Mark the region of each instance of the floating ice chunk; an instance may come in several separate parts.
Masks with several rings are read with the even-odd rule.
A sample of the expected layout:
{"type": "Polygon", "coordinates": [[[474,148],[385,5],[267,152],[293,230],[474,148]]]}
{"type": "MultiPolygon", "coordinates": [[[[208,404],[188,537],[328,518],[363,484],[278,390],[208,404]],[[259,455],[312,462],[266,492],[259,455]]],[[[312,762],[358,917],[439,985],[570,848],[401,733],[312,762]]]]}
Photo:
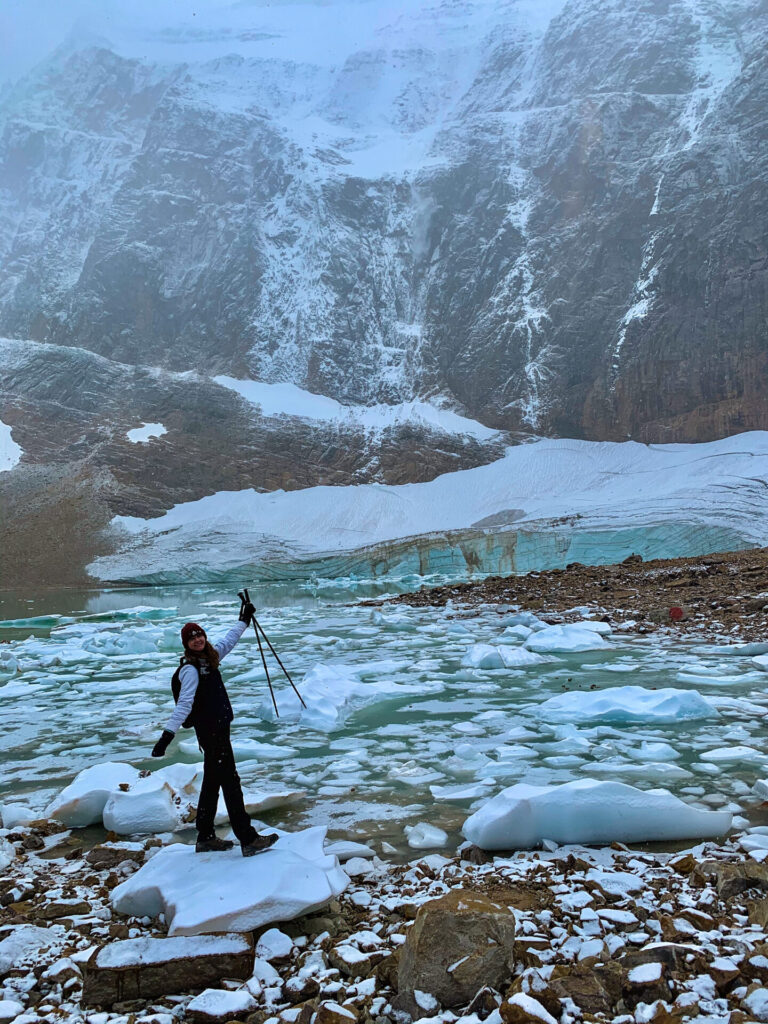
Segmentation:
{"type": "Polygon", "coordinates": [[[582,623],[550,626],[534,634],[525,641],[524,645],[528,650],[539,653],[579,653],[606,649],[610,646],[599,633],[591,629],[584,628],[582,623]]]}
{"type": "Polygon", "coordinates": [[[498,669],[504,667],[500,650],[497,646],[482,643],[472,645],[467,651],[463,657],[461,663],[462,667],[485,669],[498,669]]]}
{"type": "Polygon", "coordinates": [[[251,739],[242,739],[232,738],[232,745],[235,756],[241,760],[255,759],[260,760],[287,760],[297,755],[296,749],[286,745],[280,745],[261,742],[251,739]]]}
{"type": "MultiPolygon", "coordinates": [[[[429,684],[420,679],[396,680],[391,676],[408,665],[405,661],[387,660],[356,665],[342,664],[318,664],[309,671],[297,686],[307,707],[302,707],[292,690],[283,689],[278,696],[281,722],[290,718],[299,717],[303,725],[324,732],[330,732],[340,725],[351,703],[361,703],[384,696],[442,689],[442,684],[429,684]]],[[[263,720],[271,721],[275,718],[271,700],[267,697],[256,711],[263,720]]]]}
{"type": "Polygon", "coordinates": [[[642,791],[626,784],[609,781],[584,780],[551,787],[541,787],[519,784],[509,787],[487,802],[465,822],[462,832],[467,839],[484,849],[528,849],[540,845],[543,839],[551,839],[561,844],[627,842],[680,839],[709,838],[724,834],[731,826],[732,814],[725,812],[702,811],[689,806],[664,790],[642,791]]]}
{"type": "Polygon", "coordinates": [[[425,822],[420,822],[413,826],[405,825],[404,830],[407,837],[408,844],[411,848],[418,849],[441,848],[447,845],[448,838],[447,833],[437,827],[425,822]]]}
{"type": "Polygon", "coordinates": [[[196,854],[193,847],[177,844],[164,848],[111,893],[113,907],[122,914],[154,917],[164,912],[171,935],[196,934],[231,931],[246,932],[273,922],[286,921],[321,907],[348,887],[349,879],[334,857],[323,852],[326,827],[315,827],[293,834],[282,836],[273,847],[254,858],[243,858],[239,849],[224,853],[196,854]]]}
{"type": "Polygon", "coordinates": [[[526,668],[547,663],[553,660],[542,655],[529,650],[523,647],[508,647],[500,646],[498,650],[505,668],[526,668]]]}
{"type": "Polygon", "coordinates": [[[138,770],[131,765],[117,762],[105,762],[83,770],[76,777],[49,805],[45,811],[45,816],[55,818],[69,827],[81,827],[101,822],[104,808],[109,796],[123,784],[131,785],[136,782],[139,776],[138,770]]]}
{"type": "Polygon", "coordinates": [[[20,825],[25,825],[40,817],[40,814],[36,812],[27,806],[20,804],[7,803],[2,806],[2,823],[4,828],[8,829],[12,829],[20,825]]]}
{"type": "Polygon", "coordinates": [[[676,760],[681,757],[681,753],[674,748],[671,744],[660,741],[644,741],[641,745],[639,749],[632,751],[632,755],[638,760],[651,762],[676,760]]]}
{"type": "Polygon", "coordinates": [[[393,767],[388,773],[390,778],[404,784],[414,786],[426,784],[433,782],[443,777],[440,772],[419,764],[414,760],[410,760],[404,764],[393,767]]]}
{"type": "Polygon", "coordinates": [[[573,623],[567,624],[571,627],[577,628],[598,633],[602,636],[610,635],[612,632],[612,628],[609,623],[594,619],[584,619],[573,623]]]}
{"type": "Polygon", "coordinates": [[[490,669],[525,667],[542,664],[550,660],[522,647],[515,647],[502,645],[496,646],[485,644],[476,644],[469,648],[462,660],[461,665],[467,668],[490,669]]]}
{"type": "Polygon", "coordinates": [[[745,643],[728,645],[702,645],[693,648],[693,653],[745,657],[752,657],[762,655],[768,653],[768,642],[749,642],[745,643]]]}
{"type": "Polygon", "coordinates": [[[108,657],[149,653],[157,653],[157,637],[154,631],[128,628],[121,628],[118,632],[111,630],[98,633],[88,638],[82,642],[83,649],[91,653],[98,654],[108,657]]]}
{"type": "Polygon", "coordinates": [[[519,623],[518,625],[510,626],[505,629],[503,635],[516,638],[521,640],[525,640],[532,634],[533,630],[528,626],[519,623]]]}
{"type": "Polygon", "coordinates": [[[450,786],[430,785],[430,790],[434,800],[440,801],[459,802],[477,799],[487,795],[492,783],[479,782],[475,784],[450,786]]]}
{"type": "Polygon", "coordinates": [[[758,668],[763,671],[768,671],[768,653],[757,656],[751,658],[752,664],[758,668]]]}
{"type": "Polygon", "coordinates": [[[671,722],[716,717],[718,713],[716,708],[697,691],[666,688],[652,690],[637,686],[623,686],[597,691],[571,691],[551,698],[541,704],[530,708],[532,713],[551,722],[601,721],[621,723],[638,722],[671,722]]]}
{"type": "MultiPolygon", "coordinates": [[[[264,811],[279,807],[292,805],[303,799],[306,795],[306,790],[272,790],[250,789],[244,792],[244,802],[246,809],[250,815],[257,815],[264,811]]],[[[220,797],[215,820],[215,825],[223,824],[229,820],[223,797],[220,797]]]]}
{"type": "Polygon", "coordinates": [[[751,791],[760,799],[765,802],[768,801],[768,779],[758,779],[755,783],[751,791]]]}
{"type": "Polygon", "coordinates": [[[734,746],[717,748],[700,752],[701,759],[712,762],[749,761],[764,761],[768,758],[768,754],[760,751],[752,747],[743,745],[738,745],[734,746]]]}

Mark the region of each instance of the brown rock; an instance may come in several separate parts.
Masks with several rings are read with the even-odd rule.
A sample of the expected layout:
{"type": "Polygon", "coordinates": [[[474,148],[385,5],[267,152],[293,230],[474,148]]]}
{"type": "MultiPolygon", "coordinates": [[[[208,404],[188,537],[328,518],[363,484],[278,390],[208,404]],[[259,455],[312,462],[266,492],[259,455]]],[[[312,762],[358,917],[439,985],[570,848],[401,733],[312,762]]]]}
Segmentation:
{"type": "Polygon", "coordinates": [[[302,1003],[319,995],[320,987],[318,981],[312,977],[302,978],[297,976],[288,980],[283,989],[283,994],[286,1000],[294,1004],[302,1003]]]}
{"type": "Polygon", "coordinates": [[[636,966],[649,963],[662,963],[671,971],[689,976],[695,974],[706,973],[708,969],[707,961],[702,950],[698,947],[693,945],[669,942],[656,942],[648,945],[639,950],[628,953],[621,958],[619,962],[627,971],[636,966]]]}
{"type": "Polygon", "coordinates": [[[365,977],[371,970],[372,966],[371,959],[352,947],[341,946],[329,949],[328,958],[330,966],[338,970],[344,977],[351,978],[365,977]]]}
{"type": "Polygon", "coordinates": [[[749,901],[748,908],[749,923],[758,925],[763,928],[768,927],[768,898],[762,898],[749,901]]]}
{"type": "Polygon", "coordinates": [[[83,1005],[108,1005],[128,999],[150,999],[162,995],[183,993],[218,986],[224,978],[248,979],[253,968],[254,952],[251,936],[229,934],[214,936],[128,939],[111,943],[96,951],[83,966],[83,1005]]]}
{"type": "Polygon", "coordinates": [[[659,977],[649,981],[633,979],[630,972],[626,979],[623,989],[624,1002],[633,1010],[640,1002],[650,1004],[660,1000],[668,1000],[670,993],[670,987],[667,978],[668,969],[664,963],[658,963],[651,966],[658,969],[659,977]]]}
{"type": "Polygon", "coordinates": [[[445,1008],[465,1006],[482,986],[487,985],[500,989],[507,985],[512,975],[515,929],[515,918],[507,907],[493,902],[479,893],[456,889],[442,897],[424,904],[419,911],[406,939],[399,962],[397,1007],[413,1015],[421,1013],[413,994],[417,990],[431,994],[445,1008]]]}
{"type": "Polygon", "coordinates": [[[582,1011],[594,1014],[612,1014],[613,1008],[621,997],[626,976],[622,968],[617,962],[611,961],[605,963],[596,963],[590,966],[584,964],[568,965],[558,965],[553,972],[549,986],[552,993],[558,999],[571,998],[582,1011]]]}
{"type": "Polygon", "coordinates": [[[709,882],[713,882],[721,899],[727,900],[749,889],[756,888],[768,891],[768,864],[745,859],[743,862],[735,863],[713,860],[702,861],[691,873],[691,881],[693,885],[704,886],[709,882]]]}
{"type": "Polygon", "coordinates": [[[463,1015],[465,1016],[476,1014],[480,1020],[483,1020],[499,1007],[502,1001],[499,993],[488,986],[484,986],[477,993],[469,1004],[463,1015]]]}
{"type": "Polygon", "coordinates": [[[97,870],[111,870],[128,859],[137,863],[143,863],[145,854],[143,850],[132,850],[109,846],[95,846],[85,854],[85,860],[97,870]]]}
{"type": "Polygon", "coordinates": [[[42,919],[49,920],[54,920],[62,918],[69,918],[88,914],[92,912],[91,906],[86,901],[70,900],[68,901],[53,902],[35,908],[35,916],[42,919]]]}
{"type": "Polygon", "coordinates": [[[331,1001],[324,1001],[318,1006],[313,1024],[354,1024],[357,1020],[357,1014],[352,1007],[346,1006],[343,1007],[339,1004],[331,1001]]]}
{"type": "Polygon", "coordinates": [[[519,1002],[511,1001],[504,1001],[499,1008],[500,1013],[504,1024],[544,1024],[547,1018],[545,1014],[552,1016],[539,1000],[534,995],[527,998],[534,1000],[534,1005],[530,1010],[519,1002]]]}

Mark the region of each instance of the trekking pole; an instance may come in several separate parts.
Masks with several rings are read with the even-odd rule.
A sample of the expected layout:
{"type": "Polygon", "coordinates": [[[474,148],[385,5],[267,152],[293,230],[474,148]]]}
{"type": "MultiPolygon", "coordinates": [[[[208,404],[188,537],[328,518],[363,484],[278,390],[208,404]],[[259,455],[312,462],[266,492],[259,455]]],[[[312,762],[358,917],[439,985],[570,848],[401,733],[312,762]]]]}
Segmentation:
{"type": "MultiPolygon", "coordinates": [[[[262,662],[266,676],[275,712],[277,718],[279,718],[279,713],[276,702],[275,696],[270,677],[262,644],[256,625],[255,616],[251,620],[256,635],[262,662]]],[[[240,598],[243,605],[249,601],[248,595],[248,591],[244,589],[244,593],[238,593],[238,597],[240,598]]]]}
{"type": "MultiPolygon", "coordinates": [[[[269,648],[289,682],[304,709],[308,709],[306,705],[289,673],[283,664],[267,635],[254,615],[253,620],[258,637],[260,631],[269,648]]],[[[248,590],[244,589],[246,600],[249,600],[248,595],[248,590]]]]}

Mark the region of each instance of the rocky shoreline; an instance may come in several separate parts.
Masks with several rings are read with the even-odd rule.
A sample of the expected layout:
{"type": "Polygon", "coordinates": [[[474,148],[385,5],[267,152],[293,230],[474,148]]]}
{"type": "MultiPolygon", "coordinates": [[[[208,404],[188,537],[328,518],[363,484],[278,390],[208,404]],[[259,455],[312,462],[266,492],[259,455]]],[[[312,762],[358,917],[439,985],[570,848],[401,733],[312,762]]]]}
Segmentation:
{"type": "MultiPolygon", "coordinates": [[[[593,566],[571,563],[564,569],[553,569],[506,577],[491,576],[482,580],[429,588],[391,598],[387,603],[442,607],[448,603],[469,606],[484,604],[511,605],[542,614],[549,622],[554,616],[579,617],[586,609],[623,624],[629,630],[645,634],[668,626],[683,635],[735,635],[744,640],[763,640],[768,602],[768,547],[731,552],[719,552],[697,557],[644,561],[640,555],[632,555],[620,564],[593,566]]],[[[373,606],[383,601],[367,601],[373,606]]]]}
{"type": "MultiPolygon", "coordinates": [[[[606,1020],[624,1024],[768,1021],[768,839],[762,830],[674,853],[633,850],[616,843],[610,848],[563,847],[493,856],[467,844],[454,857],[428,853],[406,864],[354,857],[345,863],[352,883],[340,897],[314,913],[286,922],[274,922],[250,935],[247,971],[223,962],[216,985],[200,997],[200,962],[192,954],[166,973],[165,995],[125,999],[131,988],[98,976],[97,951],[107,946],[117,964],[133,939],[169,942],[163,920],[119,916],[110,905],[111,892],[159,850],[159,839],[137,843],[109,841],[84,852],[75,834],[47,821],[4,832],[0,847],[6,865],[0,878],[0,1020],[23,1024],[65,1021],[72,1024],[174,1024],[179,1020],[288,1024],[401,1024],[409,1019],[431,1018],[437,1022],[507,1024],[606,1020]]],[[[147,963],[131,967],[138,991],[147,963]]]]}

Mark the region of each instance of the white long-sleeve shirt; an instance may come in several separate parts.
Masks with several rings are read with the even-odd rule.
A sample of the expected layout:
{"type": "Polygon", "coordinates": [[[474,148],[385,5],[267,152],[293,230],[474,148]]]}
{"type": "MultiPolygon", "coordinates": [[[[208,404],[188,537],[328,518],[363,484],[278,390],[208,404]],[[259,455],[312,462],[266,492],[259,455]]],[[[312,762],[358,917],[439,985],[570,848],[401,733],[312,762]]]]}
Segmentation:
{"type": "MultiPolygon", "coordinates": [[[[179,729],[191,712],[199,680],[198,670],[191,664],[186,664],[181,667],[179,675],[180,685],[179,698],[173,713],[164,727],[166,731],[174,733],[179,729]]],[[[213,645],[221,660],[231,652],[247,628],[248,623],[240,622],[228,631],[224,638],[218,641],[213,645]]]]}

